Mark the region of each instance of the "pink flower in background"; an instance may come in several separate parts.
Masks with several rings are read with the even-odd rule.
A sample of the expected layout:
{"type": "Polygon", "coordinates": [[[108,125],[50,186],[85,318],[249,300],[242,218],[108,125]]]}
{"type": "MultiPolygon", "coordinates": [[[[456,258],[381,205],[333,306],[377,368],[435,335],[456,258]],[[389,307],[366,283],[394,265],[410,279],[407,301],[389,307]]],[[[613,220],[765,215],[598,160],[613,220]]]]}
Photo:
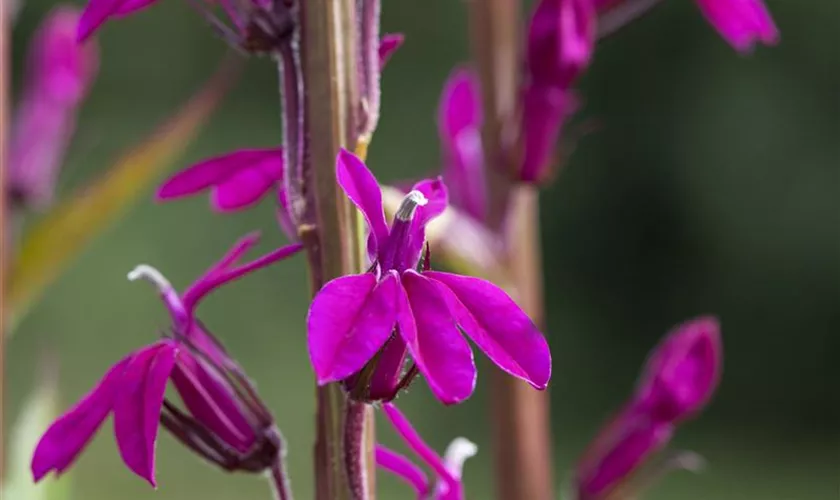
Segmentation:
{"type": "Polygon", "coordinates": [[[146,279],[156,284],[172,319],[171,335],[133,352],[112,366],[98,384],[72,408],[54,422],[40,439],[33,455],[31,466],[34,479],[38,481],[51,471],[61,474],[74,463],[109,414],[113,414],[115,437],[121,457],[129,469],[155,486],[155,450],[159,424],[164,425],[177,439],[204,458],[228,470],[262,472],[275,461],[282,442],[269,412],[259,400],[251,383],[218,341],[195,319],[195,310],[202,299],[220,286],[292,255],[301,249],[300,243],[281,248],[250,262],[236,266],[235,262],[258,241],[255,235],[243,239],[180,296],[158,271],[146,265],[139,266],[129,273],[129,279],[146,279]],[[172,382],[188,412],[180,410],[164,397],[167,381],[172,382]]]}
{"type": "MultiPolygon", "coordinates": [[[[712,317],[701,317],[678,326],[654,349],[646,363],[640,383],[631,399],[611,422],[603,428],[584,454],[576,469],[576,486],[579,500],[605,500],[631,476],[638,473],[639,469],[668,444],[678,424],[702,409],[713,395],[719,381],[722,362],[722,350],[718,322],[712,317]]],[[[690,460],[669,461],[646,474],[660,473],[669,468],[696,468],[699,461],[691,456],[690,460]]]]}
{"type": "Polygon", "coordinates": [[[743,53],[750,52],[757,42],[767,45],[775,45],[779,40],[779,33],[771,16],[762,0],[696,0],[698,6],[705,17],[727,42],[738,51],[743,53]]]}
{"type": "Polygon", "coordinates": [[[337,161],[337,179],[346,195],[363,212],[371,231],[369,249],[374,263],[368,273],[340,277],[327,283],[313,299],[307,318],[309,352],[319,385],[342,380],[353,398],[363,401],[390,400],[420,370],[437,399],[448,404],[460,402],[472,394],[476,380],[476,369],[471,348],[463,336],[462,331],[502,369],[540,389],[545,389],[551,374],[551,358],[547,343],[537,327],[506,293],[490,282],[476,278],[429,270],[428,253],[421,271],[416,271],[424,242],[424,226],[447,207],[447,190],[439,179],[418,182],[401,204],[390,227],[386,222],[379,183],[362,161],[347,151],[341,151],[337,161]],[[407,354],[411,355],[412,365],[402,376],[407,354]]]}
{"type": "Polygon", "coordinates": [[[218,212],[227,213],[243,210],[253,206],[272,190],[276,193],[276,210],[278,225],[290,240],[297,240],[297,231],[290,217],[288,201],[283,182],[284,172],[284,160],[282,148],[241,150],[205,160],[189,167],[173,175],[160,186],[156,194],[157,201],[169,201],[193,196],[210,190],[211,207],[218,212]]]}
{"type": "Polygon", "coordinates": [[[591,0],[540,0],[533,12],[528,30],[526,58],[526,75],[521,92],[521,135],[522,155],[517,177],[526,182],[537,182],[545,180],[549,175],[554,151],[559,139],[563,123],[577,109],[577,102],[572,91],[573,84],[588,66],[594,53],[596,18],[595,7],[591,0]]]}
{"type": "Polygon", "coordinates": [[[438,476],[436,484],[431,484],[422,469],[405,457],[381,445],[376,446],[376,461],[378,466],[397,476],[414,489],[418,500],[464,500],[465,496],[461,477],[465,461],[477,453],[477,445],[464,438],[457,438],[450,444],[442,458],[427,445],[412,426],[409,421],[393,404],[387,403],[381,408],[391,424],[411,450],[438,476]]]}
{"type": "Polygon", "coordinates": [[[95,43],[80,47],[75,41],[75,32],[81,14],[72,7],[61,6],[51,11],[35,34],[27,58],[27,68],[22,95],[13,119],[10,143],[8,176],[6,188],[15,202],[23,206],[43,208],[52,201],[59,172],[63,162],[65,153],[75,129],[78,110],[89,89],[98,69],[98,55],[95,43]]]}
{"type": "Polygon", "coordinates": [[[378,55],[380,68],[383,68],[397,50],[403,45],[405,37],[400,33],[394,33],[392,34],[387,34],[383,35],[378,46],[378,55]]]}
{"type": "Polygon", "coordinates": [[[477,76],[471,71],[460,67],[451,73],[443,89],[438,110],[438,127],[443,153],[443,177],[448,187],[452,205],[460,209],[479,221],[485,221],[487,209],[487,186],[481,136],[481,128],[483,120],[481,96],[477,76]]]}

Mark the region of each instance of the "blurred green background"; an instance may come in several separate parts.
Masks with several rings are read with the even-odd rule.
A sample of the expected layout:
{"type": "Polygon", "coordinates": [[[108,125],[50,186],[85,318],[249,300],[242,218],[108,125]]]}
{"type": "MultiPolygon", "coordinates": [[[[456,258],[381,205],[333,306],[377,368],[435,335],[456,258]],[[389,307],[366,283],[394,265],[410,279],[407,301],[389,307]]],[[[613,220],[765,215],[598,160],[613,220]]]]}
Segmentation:
{"type": "MultiPolygon", "coordinates": [[[[646,353],[671,326],[697,314],[714,313],[722,320],[727,365],[720,390],[703,417],[681,428],[673,447],[698,451],[710,462],[704,474],[673,474],[649,498],[696,500],[825,500],[838,498],[840,411],[836,357],[840,354],[840,205],[839,153],[840,123],[840,2],[769,2],[782,34],[781,45],[740,58],[712,31],[689,0],[670,0],[652,14],[600,44],[593,66],[580,85],[585,107],[578,120],[590,120],[599,127],[581,141],[555,185],[544,193],[542,213],[549,336],[555,359],[552,399],[558,491],[566,487],[575,459],[603,421],[628,395],[646,353]]],[[[60,355],[62,409],[88,390],[110,364],[130,350],[154,339],[168,319],[155,293],[145,284],[128,284],[124,274],[141,261],[159,267],[178,288],[186,286],[242,234],[259,228],[264,233],[261,252],[282,243],[268,202],[242,215],[219,217],[208,212],[206,197],[163,206],[145,201],[95,242],[47,294],[8,344],[6,426],[13,420],[34,383],[37,353],[47,347],[60,355]]],[[[101,33],[101,73],[86,105],[61,181],[62,193],[78,187],[158,124],[210,74],[225,49],[185,2],[168,0],[140,15],[108,24],[101,33]]],[[[223,289],[208,300],[200,314],[258,382],[291,446],[290,469],[298,498],[312,498],[311,459],[313,396],[303,324],[307,301],[301,257],[223,289]]],[[[384,181],[419,175],[438,166],[439,153],[434,116],[440,89],[452,66],[468,58],[465,5],[452,0],[384,3],[383,30],[404,32],[408,40],[388,65],[383,85],[383,114],[368,164],[384,181]]],[[[205,466],[163,433],[158,450],[159,490],[155,492],[123,468],[107,425],[68,476],[74,499],[96,500],[268,498],[259,478],[227,475],[205,466]]],[[[280,140],[276,75],[270,60],[254,58],[245,75],[178,166],[237,148],[275,145],[280,140]]],[[[398,402],[439,451],[457,434],[479,443],[480,455],[467,464],[466,481],[470,500],[490,498],[492,471],[487,417],[489,364],[482,358],[478,392],[465,405],[444,409],[420,382],[398,402]]],[[[27,0],[14,30],[14,78],[20,77],[25,45],[36,23],[53,3],[27,0]]],[[[408,489],[380,473],[381,499],[410,498],[408,489]]],[[[381,440],[397,445],[392,430],[380,424],[381,440]]]]}

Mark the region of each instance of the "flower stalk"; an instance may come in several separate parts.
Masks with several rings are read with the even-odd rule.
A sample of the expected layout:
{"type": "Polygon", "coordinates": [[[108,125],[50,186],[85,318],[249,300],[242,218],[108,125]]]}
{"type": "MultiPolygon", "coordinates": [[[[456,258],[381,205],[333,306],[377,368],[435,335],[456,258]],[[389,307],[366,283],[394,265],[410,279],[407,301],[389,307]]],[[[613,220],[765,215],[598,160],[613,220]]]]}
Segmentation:
{"type": "MultiPolygon", "coordinates": [[[[346,198],[340,195],[335,176],[335,159],[342,147],[353,150],[358,140],[358,90],[357,86],[355,16],[354,3],[337,0],[312,0],[300,3],[301,50],[304,114],[303,147],[305,164],[300,178],[304,207],[298,212],[305,215],[298,221],[299,235],[307,251],[312,293],[316,293],[328,280],[362,270],[362,236],[355,212],[346,198]]],[[[355,498],[351,486],[367,480],[368,499],[372,499],[375,490],[373,480],[374,454],[372,410],[363,408],[362,425],[352,426],[360,435],[356,461],[360,466],[351,471],[347,471],[343,442],[351,437],[345,435],[345,421],[348,411],[352,412],[338,383],[317,388],[317,418],[314,460],[317,500],[349,500],[355,498]],[[357,476],[350,480],[348,472],[357,476]]]]}
{"type": "MultiPolygon", "coordinates": [[[[474,58],[480,79],[484,112],[482,140],[487,167],[490,206],[489,221],[497,230],[505,226],[505,243],[508,259],[511,282],[507,285],[514,299],[538,326],[543,322],[543,306],[539,231],[538,194],[535,187],[527,185],[513,185],[507,175],[516,169],[516,123],[521,45],[520,20],[521,3],[509,0],[487,0],[480,2],[470,2],[470,28],[474,58]],[[507,221],[502,219],[507,211],[507,221]]],[[[493,435],[498,500],[515,500],[525,498],[536,500],[554,499],[552,441],[549,416],[549,396],[547,392],[534,390],[521,381],[497,371],[493,373],[492,408],[493,435]]]]}

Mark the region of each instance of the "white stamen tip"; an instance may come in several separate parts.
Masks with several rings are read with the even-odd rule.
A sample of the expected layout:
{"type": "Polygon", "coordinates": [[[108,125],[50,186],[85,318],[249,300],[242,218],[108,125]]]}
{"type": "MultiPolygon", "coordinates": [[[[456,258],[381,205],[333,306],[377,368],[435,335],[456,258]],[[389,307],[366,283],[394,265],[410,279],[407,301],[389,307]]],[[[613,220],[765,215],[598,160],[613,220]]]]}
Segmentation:
{"type": "Polygon", "coordinates": [[[476,455],[479,449],[476,444],[463,437],[458,437],[451,442],[447,448],[444,455],[444,462],[448,470],[455,476],[460,479],[466,460],[476,455]]]}
{"type": "Polygon", "coordinates": [[[152,266],[144,264],[140,264],[130,271],[127,275],[128,280],[135,281],[139,279],[143,279],[153,284],[163,293],[173,290],[170,283],[162,274],[162,273],[152,266]]]}
{"type": "Polygon", "coordinates": [[[404,197],[395,215],[396,218],[400,220],[407,221],[412,219],[418,206],[424,206],[428,204],[428,200],[422,192],[415,190],[413,190],[404,197]]]}

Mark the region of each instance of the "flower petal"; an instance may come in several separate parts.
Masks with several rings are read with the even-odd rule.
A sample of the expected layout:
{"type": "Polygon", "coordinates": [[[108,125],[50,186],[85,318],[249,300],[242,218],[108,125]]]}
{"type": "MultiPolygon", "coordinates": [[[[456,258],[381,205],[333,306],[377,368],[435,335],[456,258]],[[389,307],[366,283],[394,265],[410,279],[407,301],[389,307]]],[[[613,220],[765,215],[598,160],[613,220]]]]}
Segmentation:
{"type": "Polygon", "coordinates": [[[492,361],[505,371],[528,382],[538,389],[545,389],[551,374],[551,356],[546,340],[532,321],[505,292],[490,282],[481,279],[440,272],[426,272],[422,274],[441,284],[440,289],[459,325],[464,331],[492,361]]]}
{"type": "Polygon", "coordinates": [[[220,211],[234,210],[252,203],[274,183],[282,180],[283,159],[281,148],[261,149],[242,150],[205,160],[189,167],[175,174],[162,184],[155,198],[160,201],[180,198],[196,194],[214,186],[224,186],[221,193],[216,193],[214,202],[220,211]],[[261,189],[258,195],[254,195],[253,191],[261,189]],[[240,177],[243,172],[251,172],[240,177]]]}
{"type": "Polygon", "coordinates": [[[460,67],[452,73],[447,81],[442,94],[438,114],[438,129],[444,153],[444,177],[451,192],[452,202],[478,220],[483,220],[486,214],[486,185],[480,129],[482,122],[481,98],[477,79],[473,71],[460,67]]]}
{"type": "Polygon", "coordinates": [[[654,418],[673,422],[682,420],[696,413],[707,403],[714,393],[719,381],[723,362],[722,345],[718,320],[713,317],[700,317],[677,326],[655,347],[645,364],[645,368],[636,392],[636,399],[643,403],[652,413],[654,418]]]}
{"type": "Polygon", "coordinates": [[[379,60],[380,64],[380,70],[384,68],[385,65],[404,41],[404,35],[400,33],[396,33],[392,34],[386,34],[382,36],[378,49],[379,60]]]}
{"type": "Polygon", "coordinates": [[[395,475],[408,484],[415,490],[418,500],[422,500],[426,499],[431,488],[427,477],[423,470],[405,457],[381,445],[377,444],[375,450],[375,457],[377,466],[390,472],[395,475]]]}
{"type": "Polygon", "coordinates": [[[698,0],[697,5],[706,19],[733,48],[742,53],[749,53],[758,41],[768,45],[773,45],[779,42],[779,32],[765,4],[760,0],[698,0]]]}
{"type": "Polygon", "coordinates": [[[134,355],[129,355],[110,368],[96,386],[75,405],[51,425],[40,439],[35,449],[31,464],[34,481],[38,481],[53,469],[58,474],[63,473],[75,460],[84,449],[112,409],[119,390],[123,372],[134,355]]]}
{"type": "Polygon", "coordinates": [[[155,449],[158,431],[158,423],[167,381],[173,369],[178,351],[174,343],[170,341],[161,341],[138,352],[126,366],[121,384],[121,391],[115,402],[114,409],[114,432],[122,459],[131,470],[155,487],[155,449]]]}
{"type": "Polygon", "coordinates": [[[360,159],[343,148],[338,155],[336,168],[338,181],[345,193],[363,214],[367,221],[378,249],[387,240],[388,230],[383,207],[381,191],[378,182],[372,173],[360,159]]]}
{"type": "Polygon", "coordinates": [[[276,183],[277,179],[267,176],[263,170],[258,168],[251,168],[236,173],[218,184],[213,191],[211,198],[213,207],[220,212],[230,212],[250,207],[259,201],[276,183]]]}
{"type": "Polygon", "coordinates": [[[458,403],[469,397],[474,390],[477,376],[471,348],[458,329],[445,300],[434,283],[413,270],[402,273],[402,283],[405,291],[400,309],[400,332],[406,342],[411,355],[436,397],[446,404],[458,403]],[[413,316],[413,322],[405,327],[403,319],[409,315],[413,316]]]}
{"type": "Polygon", "coordinates": [[[622,480],[642,465],[651,455],[665,446],[673,434],[673,426],[669,424],[660,424],[641,418],[633,422],[627,422],[625,426],[615,429],[616,435],[609,436],[611,440],[608,446],[601,450],[602,455],[592,458],[589,467],[578,469],[576,479],[579,500],[594,500],[606,498],[610,490],[619,485],[622,480]]]}
{"type": "Polygon", "coordinates": [[[360,370],[376,353],[392,334],[396,319],[396,303],[398,279],[395,273],[389,273],[378,284],[375,275],[368,273],[341,277],[328,282],[313,299],[308,315],[307,324],[309,352],[319,385],[343,379],[360,370]]]}
{"type": "Polygon", "coordinates": [[[156,0],[91,0],[85,8],[80,21],[77,33],[77,41],[84,42],[106,21],[112,17],[122,17],[143,9],[158,1],[156,0]]]}

